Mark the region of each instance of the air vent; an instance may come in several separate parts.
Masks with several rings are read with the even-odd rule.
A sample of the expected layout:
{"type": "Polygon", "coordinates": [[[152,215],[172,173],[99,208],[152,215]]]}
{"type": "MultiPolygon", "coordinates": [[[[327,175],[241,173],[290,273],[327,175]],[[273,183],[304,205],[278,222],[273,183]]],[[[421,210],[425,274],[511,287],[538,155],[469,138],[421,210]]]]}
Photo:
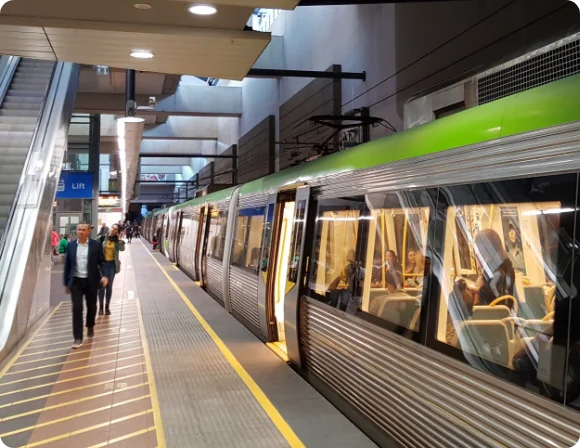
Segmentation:
{"type": "Polygon", "coordinates": [[[580,40],[574,40],[556,48],[541,53],[517,63],[492,72],[478,76],[477,87],[478,104],[480,105],[549,83],[564,78],[580,73],[580,40]]]}

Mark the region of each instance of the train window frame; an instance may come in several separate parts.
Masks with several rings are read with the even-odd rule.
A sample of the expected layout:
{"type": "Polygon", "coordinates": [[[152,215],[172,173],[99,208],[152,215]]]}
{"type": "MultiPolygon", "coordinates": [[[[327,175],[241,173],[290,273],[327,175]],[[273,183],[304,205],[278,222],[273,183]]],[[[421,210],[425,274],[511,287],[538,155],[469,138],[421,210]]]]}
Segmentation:
{"type": "Polygon", "coordinates": [[[225,254],[226,233],[228,218],[228,209],[221,209],[212,207],[210,210],[210,218],[208,232],[208,246],[210,242],[209,240],[212,236],[212,227],[216,225],[216,232],[213,238],[216,238],[216,242],[221,239],[222,241],[221,251],[219,251],[217,246],[209,257],[220,262],[223,262],[224,252],[225,254]]]}
{"type": "MultiPolygon", "coordinates": [[[[461,362],[483,373],[489,374],[495,378],[517,386],[537,396],[538,392],[529,388],[523,380],[524,373],[516,370],[487,358],[483,358],[474,353],[466,353],[460,348],[438,339],[440,312],[439,308],[442,300],[442,286],[440,280],[450,273],[445,272],[444,262],[448,216],[451,207],[497,206],[498,212],[503,207],[525,204],[534,205],[559,201],[561,210],[571,209],[572,213],[564,217],[559,230],[563,229],[572,235],[572,241],[577,241],[576,223],[578,214],[578,173],[571,173],[561,175],[536,176],[525,178],[473,183],[439,187],[435,213],[434,234],[431,239],[433,254],[433,281],[428,293],[428,306],[427,331],[425,341],[427,347],[461,362]],[[555,180],[565,182],[571,189],[554,189],[545,194],[539,186],[548,185],[555,180]],[[529,187],[529,192],[523,193],[523,184],[529,187]]],[[[572,285],[579,270],[573,266],[578,259],[577,245],[573,245],[576,249],[571,250],[571,259],[566,264],[565,273],[560,278],[572,285]]],[[[558,265],[566,254],[559,249],[556,262],[558,265]]],[[[567,330],[569,347],[571,326],[567,330]]],[[[545,243],[538,237],[543,250],[545,243]]],[[[559,400],[550,396],[544,396],[549,399],[559,400]]],[[[570,297],[571,300],[580,300],[579,298],[570,297]]],[[[492,218],[488,218],[491,227],[492,218]]],[[[546,259],[542,251],[542,260],[546,259]]],[[[514,286],[515,294],[519,295],[514,286]]]]}
{"type": "Polygon", "coordinates": [[[265,214],[266,206],[260,207],[247,207],[238,210],[235,216],[234,226],[232,238],[232,248],[230,258],[230,265],[236,268],[252,274],[258,277],[260,270],[260,265],[262,262],[262,243],[264,232],[265,214]],[[247,266],[246,261],[248,254],[248,242],[252,230],[258,221],[252,218],[262,218],[262,222],[259,226],[260,229],[259,244],[256,248],[260,251],[257,259],[258,263],[256,267],[247,266]],[[243,241],[238,238],[239,220],[246,219],[244,227],[243,242],[243,246],[241,254],[241,258],[242,262],[240,263],[235,260],[235,247],[236,241],[243,241]]]}

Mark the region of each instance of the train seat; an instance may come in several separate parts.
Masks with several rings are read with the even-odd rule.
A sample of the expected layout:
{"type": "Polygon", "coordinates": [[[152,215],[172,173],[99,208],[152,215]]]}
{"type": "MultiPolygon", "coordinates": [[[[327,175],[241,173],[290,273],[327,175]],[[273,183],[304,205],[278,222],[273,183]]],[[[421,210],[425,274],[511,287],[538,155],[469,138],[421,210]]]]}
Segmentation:
{"type": "Polygon", "coordinates": [[[464,322],[459,332],[459,339],[461,347],[464,351],[506,367],[511,368],[511,364],[514,351],[514,343],[509,337],[509,332],[506,323],[500,320],[471,320],[464,322]]]}
{"type": "Polygon", "coordinates": [[[473,313],[470,320],[501,320],[509,317],[512,315],[510,310],[507,306],[503,305],[498,305],[494,306],[473,306],[473,313]]]}
{"type": "Polygon", "coordinates": [[[407,328],[412,328],[411,325],[415,319],[417,310],[420,310],[421,304],[420,300],[414,297],[407,296],[401,297],[393,296],[395,297],[388,297],[383,303],[377,314],[382,319],[407,328]]]}

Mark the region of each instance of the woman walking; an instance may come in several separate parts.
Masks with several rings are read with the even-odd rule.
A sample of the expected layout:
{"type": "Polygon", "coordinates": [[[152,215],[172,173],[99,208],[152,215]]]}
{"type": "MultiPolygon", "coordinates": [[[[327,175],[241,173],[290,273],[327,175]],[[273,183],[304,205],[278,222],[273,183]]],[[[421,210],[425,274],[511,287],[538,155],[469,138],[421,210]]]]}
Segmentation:
{"type": "Polygon", "coordinates": [[[108,278],[108,282],[107,286],[99,290],[99,315],[110,315],[110,305],[112,293],[113,283],[116,274],[120,272],[121,265],[118,253],[125,250],[125,242],[119,238],[120,229],[118,224],[113,224],[110,229],[108,235],[100,237],[105,261],[102,267],[102,275],[108,278]]]}

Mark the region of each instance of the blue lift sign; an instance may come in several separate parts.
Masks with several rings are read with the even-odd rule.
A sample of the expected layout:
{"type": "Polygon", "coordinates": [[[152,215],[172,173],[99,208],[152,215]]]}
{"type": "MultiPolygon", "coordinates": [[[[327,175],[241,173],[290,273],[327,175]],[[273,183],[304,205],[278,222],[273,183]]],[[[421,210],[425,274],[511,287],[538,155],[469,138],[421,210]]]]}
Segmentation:
{"type": "Polygon", "coordinates": [[[93,199],[93,173],[63,171],[61,174],[60,180],[57,188],[56,199],[93,199]]]}

